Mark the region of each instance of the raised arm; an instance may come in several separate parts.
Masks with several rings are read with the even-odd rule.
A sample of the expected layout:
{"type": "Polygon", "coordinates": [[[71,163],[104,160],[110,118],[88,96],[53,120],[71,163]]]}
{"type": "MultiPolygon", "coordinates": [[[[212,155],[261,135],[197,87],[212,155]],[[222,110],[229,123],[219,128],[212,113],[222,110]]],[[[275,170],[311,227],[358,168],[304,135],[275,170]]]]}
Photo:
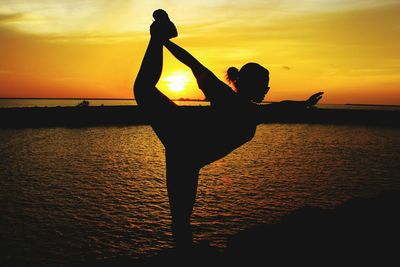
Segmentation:
{"type": "Polygon", "coordinates": [[[220,80],[208,69],[203,65],[194,57],[188,52],[184,49],[169,40],[164,42],[164,46],[180,61],[186,65],[191,69],[193,73],[196,78],[198,86],[202,91],[206,97],[211,103],[211,105],[224,105],[233,99],[232,98],[235,94],[231,88],[226,84],[220,80]]]}
{"type": "Polygon", "coordinates": [[[176,58],[187,66],[192,69],[193,73],[196,75],[196,73],[203,71],[201,70],[206,70],[208,69],[204,66],[194,57],[188,52],[184,49],[169,40],[167,40],[164,44],[164,45],[174,56],[176,58]]]}

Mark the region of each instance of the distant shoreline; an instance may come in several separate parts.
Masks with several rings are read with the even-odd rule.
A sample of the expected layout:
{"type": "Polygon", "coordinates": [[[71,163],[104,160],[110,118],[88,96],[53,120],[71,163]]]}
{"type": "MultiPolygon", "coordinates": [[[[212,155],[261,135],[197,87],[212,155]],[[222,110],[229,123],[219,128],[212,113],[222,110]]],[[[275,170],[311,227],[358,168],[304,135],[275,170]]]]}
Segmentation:
{"type": "MultiPolygon", "coordinates": [[[[80,97],[63,97],[59,98],[53,97],[0,97],[0,100],[107,100],[114,101],[112,100],[131,101],[136,101],[136,99],[134,98],[108,98],[86,97],[88,98],[80,97]]],[[[352,103],[336,104],[326,103],[322,104],[325,105],[335,105],[356,106],[389,107],[393,107],[400,108],[400,104],[380,104],[352,103]]],[[[178,98],[180,99],[170,99],[173,101],[198,102],[209,102],[208,100],[204,99],[202,99],[178,98]]],[[[262,103],[268,104],[269,103],[275,103],[278,101],[263,101],[262,103]]]]}
{"type": "Polygon", "coordinates": [[[371,106],[386,107],[400,107],[400,105],[392,105],[388,104],[390,105],[382,104],[356,104],[348,103],[350,104],[345,104],[343,105],[356,106],[371,106]]]}
{"type": "MultiPolygon", "coordinates": [[[[53,127],[81,127],[131,125],[148,125],[149,121],[139,106],[131,106],[99,106],[77,107],[36,107],[14,108],[0,108],[0,128],[30,128],[53,127]]],[[[315,124],[327,124],[360,125],[390,127],[400,127],[400,111],[396,110],[375,110],[325,109],[321,108],[298,110],[272,111],[260,106],[260,123],[292,123],[315,124]]],[[[211,106],[180,106],[180,115],[183,120],[191,120],[208,119],[204,116],[213,116],[211,106]]]]}

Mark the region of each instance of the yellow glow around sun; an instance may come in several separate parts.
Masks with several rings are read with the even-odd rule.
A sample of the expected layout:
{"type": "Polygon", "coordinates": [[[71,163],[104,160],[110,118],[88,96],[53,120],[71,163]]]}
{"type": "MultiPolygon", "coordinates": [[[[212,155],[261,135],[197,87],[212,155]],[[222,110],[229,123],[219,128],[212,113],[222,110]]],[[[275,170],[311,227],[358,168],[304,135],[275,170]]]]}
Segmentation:
{"type": "Polygon", "coordinates": [[[184,90],[185,90],[186,86],[189,81],[189,79],[186,74],[187,73],[179,72],[175,72],[168,76],[163,79],[166,83],[169,89],[174,92],[180,92],[184,90]]]}

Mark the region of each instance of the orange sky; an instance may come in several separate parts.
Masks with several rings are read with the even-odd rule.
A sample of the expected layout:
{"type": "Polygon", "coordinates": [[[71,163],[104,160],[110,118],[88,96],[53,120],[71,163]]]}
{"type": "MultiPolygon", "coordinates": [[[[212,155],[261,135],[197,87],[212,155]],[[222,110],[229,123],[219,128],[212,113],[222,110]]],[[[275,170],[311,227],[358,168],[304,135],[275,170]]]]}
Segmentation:
{"type": "MultiPolygon", "coordinates": [[[[177,26],[180,36],[174,40],[185,48],[222,79],[228,66],[239,67],[247,62],[257,62],[268,68],[271,74],[270,91],[265,100],[276,101],[287,99],[301,100],[320,90],[326,92],[322,103],[347,103],[400,104],[400,19],[400,1],[380,0],[311,0],[305,1],[285,0],[191,1],[85,0],[42,0],[38,1],[20,0],[0,0],[0,97],[24,97],[133,98],[132,86],[148,40],[148,28],[152,21],[152,10],[159,8],[166,9],[177,26]]],[[[170,98],[204,98],[189,70],[166,52],[164,73],[158,85],[170,98]]]]}

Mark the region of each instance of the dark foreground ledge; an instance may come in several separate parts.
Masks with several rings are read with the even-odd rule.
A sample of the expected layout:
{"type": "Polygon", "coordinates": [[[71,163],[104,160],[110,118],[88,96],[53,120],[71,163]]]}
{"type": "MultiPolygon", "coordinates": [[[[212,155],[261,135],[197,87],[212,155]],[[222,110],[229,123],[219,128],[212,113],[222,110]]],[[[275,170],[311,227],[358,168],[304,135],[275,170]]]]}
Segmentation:
{"type": "Polygon", "coordinates": [[[173,250],[162,251],[158,255],[138,260],[126,258],[116,258],[93,262],[87,262],[80,266],[182,266],[222,266],[290,266],[359,266],[367,265],[378,266],[398,266],[400,259],[398,255],[400,232],[400,191],[388,191],[377,196],[370,198],[354,198],[330,210],[314,207],[305,207],[288,214],[280,223],[262,225],[239,233],[229,238],[226,250],[221,252],[205,245],[200,245],[191,251],[178,252],[173,250]]]}
{"type": "MultiPolygon", "coordinates": [[[[0,128],[26,128],[49,127],[82,127],[116,125],[140,125],[149,124],[140,107],[134,106],[94,106],[92,107],[42,107],[20,108],[0,108],[0,128]]],[[[380,110],[357,110],[335,109],[311,109],[280,112],[267,110],[266,108],[260,107],[260,114],[261,122],[266,123],[303,123],[336,124],[365,125],[399,127],[400,125],[400,111],[380,110]]],[[[195,118],[201,114],[206,114],[211,108],[206,106],[186,106],[181,108],[185,118],[189,120],[195,118]]]]}

